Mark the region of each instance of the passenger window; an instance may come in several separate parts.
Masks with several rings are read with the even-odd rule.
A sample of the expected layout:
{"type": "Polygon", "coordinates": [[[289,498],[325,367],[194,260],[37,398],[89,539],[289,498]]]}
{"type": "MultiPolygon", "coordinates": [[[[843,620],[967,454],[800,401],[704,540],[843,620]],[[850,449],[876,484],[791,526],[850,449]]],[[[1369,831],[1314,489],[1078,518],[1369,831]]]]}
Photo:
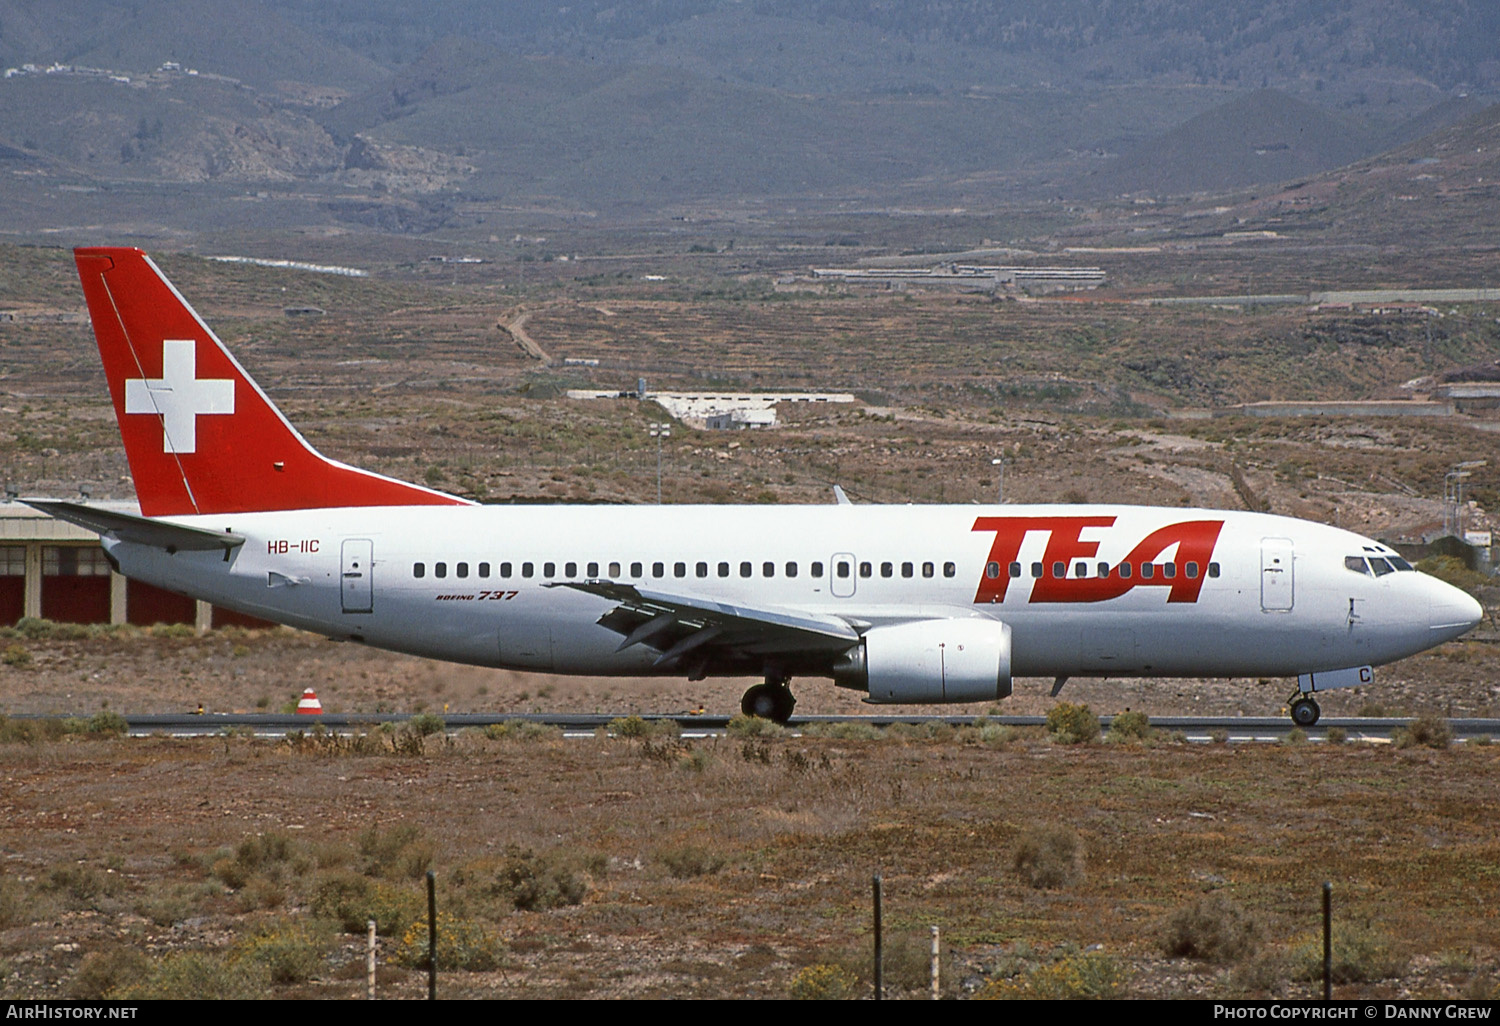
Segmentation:
{"type": "Polygon", "coordinates": [[[556,563],[549,561],[543,564],[543,576],[550,579],[556,576],[556,563]]]}
{"type": "Polygon", "coordinates": [[[659,579],[665,577],[665,565],[661,562],[653,562],[652,567],[652,577],[659,579]]]}
{"type": "Polygon", "coordinates": [[[956,576],[957,568],[955,562],[948,561],[943,564],[943,576],[946,578],[952,578],[956,576]]]}
{"type": "Polygon", "coordinates": [[[708,563],[701,561],[696,563],[695,568],[696,576],[700,578],[706,578],[709,572],[708,563]]]}
{"type": "Polygon", "coordinates": [[[1000,575],[1000,567],[998,563],[993,561],[986,564],[985,576],[990,579],[997,579],[1000,575]]]}
{"type": "Polygon", "coordinates": [[[904,578],[911,578],[914,576],[915,570],[913,563],[909,562],[903,562],[901,566],[901,576],[904,578]]]}
{"type": "Polygon", "coordinates": [[[565,577],[572,578],[577,576],[577,562],[567,562],[564,567],[565,577]]]}
{"type": "Polygon", "coordinates": [[[823,564],[819,561],[814,561],[810,567],[811,576],[815,578],[821,578],[823,575],[823,564]]]}
{"type": "Polygon", "coordinates": [[[481,562],[478,566],[478,576],[482,578],[489,578],[491,570],[491,565],[487,562],[481,562]]]}
{"type": "Polygon", "coordinates": [[[1038,579],[1042,577],[1044,572],[1044,567],[1042,563],[1038,562],[1033,562],[1031,565],[1031,578],[1038,579]]]}
{"type": "MultiPolygon", "coordinates": [[[[630,576],[637,579],[644,576],[644,568],[642,563],[638,562],[632,562],[630,566],[630,576]]],[[[611,564],[616,567],[619,564],[611,564]]]]}
{"type": "Polygon", "coordinates": [[[767,561],[763,563],[762,572],[763,576],[767,578],[773,578],[775,575],[775,562],[767,561]]]}
{"type": "Polygon", "coordinates": [[[521,569],[521,576],[524,578],[531,578],[534,573],[534,565],[530,562],[523,562],[521,569]]]}
{"type": "Polygon", "coordinates": [[[1117,570],[1120,578],[1127,579],[1132,576],[1132,564],[1127,561],[1118,565],[1117,570]]]}
{"type": "Polygon", "coordinates": [[[838,561],[835,565],[835,576],[841,579],[845,579],[849,577],[851,571],[850,564],[845,561],[838,561]]]}
{"type": "Polygon", "coordinates": [[[1218,578],[1220,575],[1220,565],[1216,562],[1210,562],[1208,565],[1208,578],[1218,578]]]}
{"type": "Polygon", "coordinates": [[[447,566],[445,562],[439,562],[435,564],[434,571],[436,577],[441,578],[446,578],[447,574],[447,566]]]}
{"type": "Polygon", "coordinates": [[[1167,563],[1162,565],[1162,573],[1164,578],[1171,579],[1175,578],[1177,569],[1175,563],[1167,563]]]}
{"type": "Polygon", "coordinates": [[[1097,576],[1101,578],[1108,578],[1110,570],[1108,562],[1100,561],[1097,566],[1097,576]]]}
{"type": "Polygon", "coordinates": [[[1018,562],[1013,562],[1009,564],[1008,573],[1011,578],[1021,578],[1023,570],[1022,565],[1018,562]]]}
{"type": "Polygon", "coordinates": [[[413,576],[416,578],[421,578],[425,577],[425,566],[423,563],[419,562],[413,565],[413,576]]]}
{"type": "Polygon", "coordinates": [[[1080,561],[1075,564],[1074,573],[1075,577],[1080,578],[1086,578],[1088,569],[1087,564],[1080,561]]]}
{"type": "Polygon", "coordinates": [[[752,576],[753,570],[753,566],[751,562],[747,561],[741,561],[739,568],[739,573],[742,578],[748,578],[752,576]]]}
{"type": "Polygon", "coordinates": [[[511,562],[502,562],[500,565],[500,576],[507,579],[511,577],[513,568],[511,562]]]}
{"type": "Polygon", "coordinates": [[[682,562],[675,562],[673,572],[675,578],[682,578],[686,576],[686,564],[682,562]]]}
{"type": "Polygon", "coordinates": [[[1066,564],[1060,561],[1055,561],[1052,566],[1052,575],[1054,579],[1060,579],[1066,577],[1066,564]]]}
{"type": "Polygon", "coordinates": [[[873,573],[873,567],[871,562],[867,561],[861,561],[859,565],[859,576],[862,578],[870,578],[873,573]]]}
{"type": "Polygon", "coordinates": [[[599,564],[596,562],[589,562],[587,565],[587,577],[591,578],[595,578],[599,577],[599,564]]]}
{"type": "Polygon", "coordinates": [[[881,562],[880,572],[881,578],[889,578],[893,576],[894,572],[894,565],[890,562],[881,562]]]}
{"type": "Polygon", "coordinates": [[[1151,563],[1146,563],[1141,565],[1140,570],[1142,579],[1153,579],[1155,571],[1155,565],[1151,563]]]}
{"type": "MultiPolygon", "coordinates": [[[[621,563],[613,561],[609,563],[609,569],[608,576],[611,578],[617,578],[621,576],[621,563]]],[[[635,570],[633,576],[639,576],[639,570],[640,564],[634,564],[635,570]]]]}
{"type": "Polygon", "coordinates": [[[1185,573],[1188,579],[1196,579],[1199,575],[1199,567],[1196,561],[1188,561],[1185,565],[1185,573]]]}
{"type": "Polygon", "coordinates": [[[922,563],[922,576],[925,578],[930,578],[934,577],[935,567],[933,563],[928,561],[922,563]]]}
{"type": "Polygon", "coordinates": [[[467,578],[469,574],[469,565],[465,562],[459,562],[456,566],[456,576],[459,578],[467,578]]]}
{"type": "Polygon", "coordinates": [[[727,578],[730,573],[730,567],[728,561],[720,561],[717,566],[717,573],[720,578],[727,578]]]}
{"type": "Polygon", "coordinates": [[[790,578],[794,578],[798,576],[798,563],[789,561],[785,565],[785,575],[790,578]]]}

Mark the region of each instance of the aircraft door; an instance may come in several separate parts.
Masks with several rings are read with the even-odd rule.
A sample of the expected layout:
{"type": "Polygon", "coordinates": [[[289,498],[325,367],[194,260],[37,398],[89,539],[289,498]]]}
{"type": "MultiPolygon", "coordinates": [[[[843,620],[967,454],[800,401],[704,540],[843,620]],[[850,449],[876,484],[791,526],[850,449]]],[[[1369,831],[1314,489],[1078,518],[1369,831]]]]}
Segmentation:
{"type": "Polygon", "coordinates": [[[1294,603],[1294,573],[1293,544],[1290,539],[1278,538],[1264,538],[1262,542],[1261,577],[1262,611],[1291,611],[1294,603]]]}
{"type": "Polygon", "coordinates": [[[347,539],[342,543],[341,556],[341,600],[343,613],[369,613],[373,611],[373,541],[366,539],[347,539]]]}
{"type": "Polygon", "coordinates": [[[836,597],[850,597],[854,595],[856,586],[856,562],[853,554],[837,553],[832,556],[829,569],[831,594],[836,597]]]}

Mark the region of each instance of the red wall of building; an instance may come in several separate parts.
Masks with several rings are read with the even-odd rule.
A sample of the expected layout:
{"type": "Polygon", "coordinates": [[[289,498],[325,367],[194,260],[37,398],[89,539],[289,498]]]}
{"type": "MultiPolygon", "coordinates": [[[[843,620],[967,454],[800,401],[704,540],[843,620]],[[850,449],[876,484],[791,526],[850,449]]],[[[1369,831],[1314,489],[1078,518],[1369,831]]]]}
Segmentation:
{"type": "Polygon", "coordinates": [[[129,623],[140,626],[148,626],[158,623],[170,624],[195,623],[196,604],[194,599],[136,580],[127,580],[126,618],[129,623]]]}
{"type": "Polygon", "coordinates": [[[24,603],[25,579],[20,576],[0,576],[0,625],[9,626],[14,624],[24,615],[24,603]]]}
{"type": "Polygon", "coordinates": [[[62,575],[42,577],[42,617],[59,622],[86,623],[108,623],[110,618],[110,580],[108,576],[83,576],[62,575]]]}

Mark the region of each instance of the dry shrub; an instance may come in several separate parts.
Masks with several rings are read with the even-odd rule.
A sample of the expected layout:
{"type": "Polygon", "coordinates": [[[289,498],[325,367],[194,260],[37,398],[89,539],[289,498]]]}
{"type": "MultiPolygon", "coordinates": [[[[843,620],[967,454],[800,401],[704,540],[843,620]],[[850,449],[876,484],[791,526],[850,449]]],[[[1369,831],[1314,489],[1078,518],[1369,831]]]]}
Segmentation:
{"type": "Polygon", "coordinates": [[[1263,932],[1259,923],[1241,907],[1222,894],[1213,894],[1175,912],[1167,920],[1162,941],[1162,950],[1167,956],[1222,963],[1236,962],[1256,954],[1263,932]]]}
{"type": "Polygon", "coordinates": [[[8,877],[0,876],[0,929],[5,929],[23,922],[27,913],[27,903],[21,884],[8,877]]]}
{"type": "MultiPolygon", "coordinates": [[[[887,992],[930,993],[931,979],[931,932],[889,930],[884,933],[882,948],[882,980],[887,992]]],[[[874,960],[873,937],[867,937],[843,951],[838,960],[840,967],[866,985],[873,986],[873,972],[874,960]]],[[[956,975],[953,969],[950,949],[946,945],[940,951],[940,976],[944,990],[951,994],[956,992],[956,975]]]]}
{"type": "Polygon", "coordinates": [[[144,953],[133,947],[121,946],[92,953],[85,957],[68,988],[68,995],[75,1000],[101,999],[108,998],[117,992],[139,984],[150,976],[152,969],[151,960],[144,953]]]}
{"type": "Polygon", "coordinates": [[[367,875],[399,879],[414,879],[423,877],[432,864],[435,854],[433,845],[422,837],[422,830],[414,824],[398,824],[383,831],[378,824],[373,824],[360,833],[357,843],[358,852],[365,858],[365,871],[367,875]]]}
{"type": "Polygon", "coordinates": [[[501,723],[487,725],[483,732],[487,739],[497,741],[546,741],[562,739],[563,734],[561,728],[541,723],[524,720],[508,720],[501,723]]]}
{"type": "Polygon", "coordinates": [[[1138,711],[1127,711],[1113,717],[1105,740],[1116,742],[1125,741],[1142,741],[1151,739],[1152,733],[1147,713],[1138,711]]]}
{"type": "Polygon", "coordinates": [[[658,851],[657,858],[675,878],[684,879],[717,873],[725,865],[726,857],[721,853],[699,845],[685,844],[658,851]]]}
{"type": "Polygon", "coordinates": [[[789,996],[795,1000],[846,1000],[855,997],[861,985],[858,976],[841,966],[827,963],[820,963],[805,967],[794,974],[789,986],[789,996]]]}
{"type": "Polygon", "coordinates": [[[1127,969],[1117,960],[1099,951],[1080,954],[1070,954],[1050,964],[1041,966],[1014,978],[992,980],[973,996],[979,1000],[1103,1000],[1123,998],[1128,978],[1127,969]]]}
{"type": "Polygon", "coordinates": [[[1394,742],[1396,748],[1428,747],[1435,749],[1445,749],[1450,746],[1452,737],[1448,722],[1440,716],[1424,715],[1414,719],[1403,729],[1396,732],[1394,742]]]}
{"type": "MultiPolygon", "coordinates": [[[[1332,981],[1337,984],[1379,981],[1399,976],[1406,970],[1409,961],[1398,953],[1390,938],[1381,932],[1362,924],[1334,925],[1332,938],[1331,965],[1332,981]]],[[[1303,980],[1321,980],[1323,973],[1323,951],[1321,934],[1307,938],[1294,949],[1293,956],[1297,978],[1303,980]]]]}
{"type": "Polygon", "coordinates": [[[728,721],[726,728],[726,735],[731,737],[746,738],[779,736],[785,734],[785,728],[768,719],[737,714],[728,721]]]}
{"type": "Polygon", "coordinates": [[[1055,741],[1062,744],[1077,744],[1093,742],[1100,736],[1100,724],[1098,718],[1086,704],[1074,704],[1063,702],[1049,710],[1046,719],[1046,729],[1055,741]]]}
{"type": "Polygon", "coordinates": [[[130,727],[124,716],[112,710],[102,710],[94,714],[87,722],[87,733],[96,735],[122,736],[128,733],[130,727]]]}
{"type": "Polygon", "coordinates": [[[217,953],[201,951],[184,951],[169,955],[154,966],[145,978],[116,988],[111,993],[111,999],[126,1001],[155,1000],[246,1000],[266,997],[270,976],[261,964],[217,953]]]}
{"type": "Polygon", "coordinates": [[[516,909],[524,911],[540,911],[562,906],[580,904],[589,891],[589,869],[601,874],[604,868],[602,859],[585,860],[566,852],[555,852],[539,855],[531,851],[512,848],[500,869],[497,882],[500,890],[507,894],[516,909]]]}
{"type": "MultiPolygon", "coordinates": [[[[440,912],[437,919],[437,969],[447,971],[458,970],[476,972],[493,970],[503,965],[506,947],[502,939],[483,925],[472,920],[452,917],[440,912]]],[[[396,948],[393,959],[397,964],[414,969],[427,969],[429,953],[429,929],[425,917],[408,926],[396,948]]]]}
{"type": "Polygon", "coordinates": [[[324,952],[328,947],[328,939],[315,933],[303,924],[285,922],[268,926],[254,936],[236,946],[236,957],[262,966],[272,982],[279,984],[293,984],[305,982],[314,977],[322,966],[324,952]]]}
{"type": "Polygon", "coordinates": [[[336,921],[346,933],[364,934],[369,920],[375,920],[378,934],[385,937],[399,937],[413,921],[425,915],[425,898],[414,888],[373,881],[353,872],[335,870],[320,875],[314,887],[310,905],[315,915],[336,921]]]}
{"type": "Polygon", "coordinates": [[[1057,889],[1083,880],[1085,858],[1083,845],[1077,834],[1067,826],[1050,825],[1028,829],[1018,839],[1014,849],[1013,867],[1020,878],[1030,886],[1037,889],[1057,889]]]}
{"type": "Polygon", "coordinates": [[[71,863],[54,867],[40,884],[41,890],[63,896],[73,908],[93,907],[99,898],[113,895],[120,890],[121,880],[117,874],[107,873],[84,863],[71,863]]]}

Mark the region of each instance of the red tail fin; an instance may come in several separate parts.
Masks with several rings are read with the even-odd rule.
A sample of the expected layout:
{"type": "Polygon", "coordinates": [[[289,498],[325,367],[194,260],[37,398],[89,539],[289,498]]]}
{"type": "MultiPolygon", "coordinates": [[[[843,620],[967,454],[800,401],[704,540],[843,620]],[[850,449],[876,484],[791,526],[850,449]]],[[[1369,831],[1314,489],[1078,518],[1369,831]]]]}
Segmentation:
{"type": "Polygon", "coordinates": [[[466,504],[463,499],[354,468],[325,458],[309,446],[144,253],[134,248],[79,248],[75,257],[142,510],[148,516],[357,506],[466,504]]]}

